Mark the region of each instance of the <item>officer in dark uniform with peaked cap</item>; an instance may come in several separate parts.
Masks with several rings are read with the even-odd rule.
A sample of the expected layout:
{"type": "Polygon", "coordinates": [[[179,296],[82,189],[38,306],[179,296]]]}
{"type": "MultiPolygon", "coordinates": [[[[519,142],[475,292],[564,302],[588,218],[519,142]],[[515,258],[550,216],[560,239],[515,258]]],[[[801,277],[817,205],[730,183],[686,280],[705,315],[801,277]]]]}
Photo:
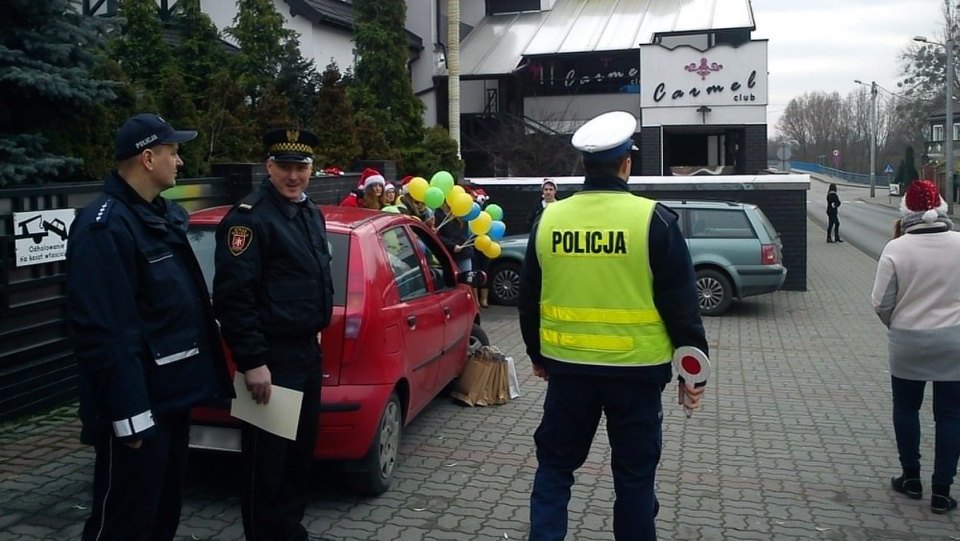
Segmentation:
{"type": "Polygon", "coordinates": [[[265,135],[267,177],[259,188],[233,206],[218,228],[215,255],[216,270],[213,288],[214,309],[221,324],[221,331],[253,400],[264,405],[269,402],[272,384],[304,392],[295,442],[245,423],[242,428],[242,486],[241,503],[246,541],[302,541],[309,538],[303,525],[310,470],[317,435],[322,371],[318,334],[331,322],[333,290],[324,216],[305,192],[312,174],[314,148],[321,142],[316,134],[306,130],[292,128],[273,130],[265,135]]]}
{"type": "Polygon", "coordinates": [[[172,541],[179,524],[189,436],[189,412],[192,406],[220,402],[233,395],[205,280],[187,237],[188,213],[180,206],[159,196],[175,184],[178,168],[184,165],[178,154],[179,144],[195,139],[197,132],[176,130],[157,114],[143,113],[128,119],[115,134],[116,169],[108,174],[101,195],[77,214],[70,233],[67,254],[68,317],[73,330],[74,352],[78,364],[82,441],[93,444],[96,454],[93,476],[93,504],[81,538],[85,541],[172,541]]]}
{"type": "MultiPolygon", "coordinates": [[[[656,540],[655,518],[659,505],[654,493],[655,475],[662,449],[662,414],[661,393],[671,378],[671,362],[675,348],[694,345],[707,353],[707,341],[700,316],[692,262],[674,212],[652,200],[633,195],[627,187],[637,120],[630,113],[618,111],[602,114],[583,125],[573,136],[572,143],[581,153],[586,176],[582,191],[547,206],[532,229],[520,281],[519,307],[521,332],[536,375],[548,380],[543,417],[534,437],[538,462],[531,498],[529,541],[563,541],[567,530],[567,507],[576,470],[586,461],[601,415],[606,415],[616,498],[614,506],[614,534],[617,541],[656,540]]],[[[680,385],[680,402],[689,394],[690,406],[696,408],[703,390],[680,385]]]]}

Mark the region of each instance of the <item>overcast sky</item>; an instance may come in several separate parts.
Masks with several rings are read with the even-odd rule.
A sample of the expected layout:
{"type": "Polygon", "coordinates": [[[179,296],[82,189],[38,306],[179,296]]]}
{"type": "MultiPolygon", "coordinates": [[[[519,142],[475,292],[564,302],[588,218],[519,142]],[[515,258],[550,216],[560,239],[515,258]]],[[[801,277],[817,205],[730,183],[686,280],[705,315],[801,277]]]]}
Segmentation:
{"type": "Polygon", "coordinates": [[[813,91],[838,92],[844,97],[857,89],[856,78],[869,84],[873,80],[883,88],[896,92],[900,68],[899,53],[912,43],[913,36],[923,35],[931,39],[937,38],[943,26],[942,8],[944,0],[751,0],[756,26],[753,39],[768,39],[769,101],[767,116],[769,135],[774,135],[776,122],[791,99],[813,91]]]}

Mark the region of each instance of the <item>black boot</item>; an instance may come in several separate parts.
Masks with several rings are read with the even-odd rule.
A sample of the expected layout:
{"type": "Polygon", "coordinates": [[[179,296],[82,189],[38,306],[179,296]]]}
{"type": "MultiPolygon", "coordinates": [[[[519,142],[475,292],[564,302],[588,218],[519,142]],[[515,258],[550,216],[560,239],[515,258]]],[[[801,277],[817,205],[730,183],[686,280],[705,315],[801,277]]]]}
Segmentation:
{"type": "Polygon", "coordinates": [[[833,240],[832,240],[830,235],[828,233],[826,242],[828,243],[832,243],[835,241],[833,240]]]}
{"type": "Polygon", "coordinates": [[[891,486],[894,491],[903,494],[912,499],[922,499],[922,484],[919,478],[919,474],[914,474],[910,472],[911,477],[907,477],[907,473],[891,480],[891,486]]]}
{"type": "Polygon", "coordinates": [[[932,488],[931,507],[931,511],[936,514],[944,514],[957,508],[957,501],[949,496],[950,485],[934,485],[932,488]]]}

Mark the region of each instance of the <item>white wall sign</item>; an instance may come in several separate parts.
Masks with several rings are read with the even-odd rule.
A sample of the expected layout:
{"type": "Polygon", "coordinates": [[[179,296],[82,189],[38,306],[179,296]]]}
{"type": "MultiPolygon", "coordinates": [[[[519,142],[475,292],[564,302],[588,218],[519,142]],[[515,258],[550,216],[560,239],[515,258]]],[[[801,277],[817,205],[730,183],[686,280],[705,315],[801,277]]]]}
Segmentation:
{"type": "Polygon", "coordinates": [[[15,233],[15,250],[16,266],[20,267],[56,261],[60,261],[65,259],[69,231],[76,214],[76,209],[55,209],[14,213],[13,217],[15,233]]]}
{"type": "Polygon", "coordinates": [[[767,42],[762,40],[744,43],[738,47],[719,45],[703,51],[686,45],[671,49],[658,45],[644,45],[640,46],[641,60],[641,108],[720,106],[766,106],[768,98],[767,53],[767,42]]]}

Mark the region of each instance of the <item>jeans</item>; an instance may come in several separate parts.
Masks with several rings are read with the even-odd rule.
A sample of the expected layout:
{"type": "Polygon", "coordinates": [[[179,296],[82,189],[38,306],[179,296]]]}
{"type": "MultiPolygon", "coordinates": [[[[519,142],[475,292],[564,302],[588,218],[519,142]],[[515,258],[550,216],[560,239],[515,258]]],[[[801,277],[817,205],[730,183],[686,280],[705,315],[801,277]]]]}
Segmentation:
{"type": "MultiPolygon", "coordinates": [[[[960,457],[960,382],[948,382],[934,381],[933,386],[933,408],[935,424],[934,469],[932,479],[932,485],[950,486],[956,474],[958,461],[960,457]]],[[[891,376],[891,383],[893,402],[893,421],[901,466],[905,470],[920,470],[920,431],[919,410],[923,401],[926,381],[907,380],[891,376]]]]}
{"type": "Polygon", "coordinates": [[[659,506],[654,493],[655,475],[662,451],[662,412],[661,395],[664,385],[652,382],[642,382],[623,378],[551,375],[544,404],[544,415],[534,437],[538,462],[531,498],[529,541],[562,541],[566,536],[568,520],[567,508],[576,471],[586,460],[602,414],[606,414],[608,438],[612,452],[612,468],[616,498],[614,505],[614,534],[617,541],[643,541],[656,539],[655,517],[659,506]]]}

